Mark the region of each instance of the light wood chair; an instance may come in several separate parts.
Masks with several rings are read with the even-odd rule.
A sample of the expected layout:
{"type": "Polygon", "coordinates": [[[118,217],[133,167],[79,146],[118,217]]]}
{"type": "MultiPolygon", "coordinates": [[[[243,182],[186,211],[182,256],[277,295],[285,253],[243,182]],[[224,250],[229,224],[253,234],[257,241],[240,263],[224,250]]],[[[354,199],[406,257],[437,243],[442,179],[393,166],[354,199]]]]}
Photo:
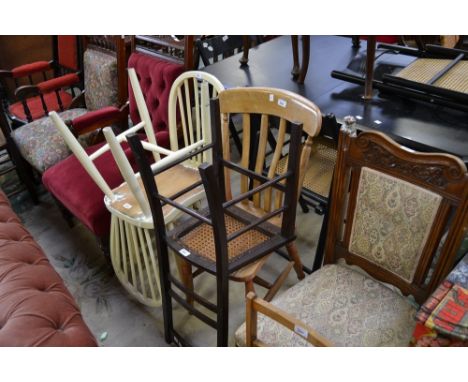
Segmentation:
{"type": "Polygon", "coordinates": [[[164,310],[166,342],[186,343],[175,330],[172,323],[172,298],[198,318],[217,330],[217,345],[227,346],[228,324],[228,278],[245,282],[247,291],[252,290],[256,275],[270,254],[286,245],[292,259],[273,285],[268,295],[274,295],[294,264],[299,277],[303,277],[302,265],[294,246],[295,216],[301,164],[306,163],[309,153],[307,149],[301,150],[302,127],[311,136],[318,135],[320,114],[313,103],[293,93],[276,89],[262,88],[227,89],[219,94],[219,108],[216,100],[212,101],[212,128],[213,165],[203,164],[199,168],[207,198],[208,208],[198,212],[186,208],[175,201],[161,194],[154,179],[154,173],[150,170],[138,137],[132,137],[129,141],[138,162],[155,221],[157,250],[161,267],[162,289],[165,296],[164,310]],[[216,275],[217,294],[216,305],[180,284],[171,274],[168,258],[168,247],[176,254],[200,269],[216,275]],[[230,162],[229,113],[239,113],[243,115],[244,127],[244,142],[241,164],[230,162]],[[270,115],[280,119],[278,141],[273,157],[272,169],[267,176],[263,175],[270,115]],[[191,217],[169,232],[160,224],[164,203],[180,209],[191,217]],[[258,152],[251,152],[249,142],[250,114],[262,114],[258,152]],[[216,315],[216,320],[186,302],[176,289],[187,295],[216,315]],[[287,171],[277,175],[275,169],[283,151],[287,151],[289,155],[287,171]],[[232,171],[240,174],[240,192],[235,192],[231,186],[232,171]],[[254,170],[249,168],[249,159],[252,155],[257,158],[254,170]],[[290,145],[283,145],[289,128],[290,145]],[[248,189],[249,180],[253,181],[253,189],[248,189]],[[219,110],[222,116],[222,127],[219,118],[219,110]]]}
{"type": "MultiPolygon", "coordinates": [[[[205,127],[210,125],[209,105],[210,91],[216,95],[222,88],[218,80],[209,74],[197,72],[188,72],[183,74],[174,82],[169,99],[169,113],[171,144],[171,150],[158,146],[148,110],[134,69],[129,68],[129,77],[141,119],[140,123],[116,136],[110,127],[103,129],[107,143],[89,157],[57,114],[51,116],[66,142],[96,183],[105,194],[104,202],[111,213],[111,226],[110,251],[113,268],[119,280],[129,293],[142,303],[149,306],[161,306],[161,296],[158,265],[152,242],[154,225],[149,205],[145,195],[139,174],[135,172],[121,143],[127,140],[127,136],[144,129],[147,141],[143,142],[144,147],[152,152],[154,162],[151,167],[154,171],[166,167],[170,167],[158,176],[158,182],[162,183],[161,192],[165,195],[171,195],[201,180],[196,169],[197,160],[208,159],[201,157],[173,166],[169,164],[211,140],[211,136],[205,127]],[[112,191],[92,162],[109,149],[111,151],[125,182],[112,191]],[[181,116],[183,134],[185,138],[183,147],[179,148],[177,140],[177,115],[181,116]],[[184,118],[188,115],[188,121],[184,118]]],[[[191,192],[176,200],[184,205],[194,205],[204,196],[203,190],[195,187],[191,192]]],[[[175,208],[164,208],[164,222],[171,228],[179,213],[175,208]]],[[[192,283],[189,266],[184,262],[178,262],[179,270],[184,283],[192,283]]]]}
{"type": "Polygon", "coordinates": [[[446,154],[418,153],[407,150],[380,132],[362,132],[358,136],[353,128],[342,128],[340,133],[337,163],[333,181],[324,266],[269,303],[250,294],[247,299],[246,324],[239,328],[236,334],[237,345],[259,346],[266,345],[281,346],[322,345],[349,346],[408,346],[415,324],[414,316],[418,304],[422,304],[453,267],[454,259],[468,223],[468,175],[466,167],[459,158],[446,154]],[[412,294],[416,304],[406,297],[412,294]]]}

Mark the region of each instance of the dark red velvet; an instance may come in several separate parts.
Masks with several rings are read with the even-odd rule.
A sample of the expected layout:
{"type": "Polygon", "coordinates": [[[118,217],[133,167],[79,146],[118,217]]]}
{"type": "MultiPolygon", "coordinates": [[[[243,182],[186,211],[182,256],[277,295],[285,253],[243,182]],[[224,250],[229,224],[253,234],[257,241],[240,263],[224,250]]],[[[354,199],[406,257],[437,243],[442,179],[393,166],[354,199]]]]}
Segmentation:
{"type": "MultiPolygon", "coordinates": [[[[31,97],[26,100],[33,119],[34,120],[44,117],[46,114],[44,110],[39,96],[34,96],[36,97],[31,97]]],[[[13,116],[17,118],[22,121],[27,121],[26,114],[22,102],[17,102],[9,106],[9,113],[13,116]]],[[[48,109],[48,111],[61,111],[57,99],[56,94],[54,93],[47,93],[43,95],[45,101],[48,109]]],[[[73,98],[68,92],[64,91],[59,91],[62,102],[64,109],[68,108],[73,98]]]]}
{"type": "Polygon", "coordinates": [[[79,76],[75,73],[71,73],[62,76],[51,79],[46,81],[40,82],[37,86],[42,93],[46,93],[63,88],[70,87],[75,84],[79,83],[79,76]]]}
{"type": "Polygon", "coordinates": [[[105,122],[107,120],[114,118],[118,118],[120,115],[120,110],[116,107],[112,106],[108,106],[97,110],[88,112],[72,120],[72,125],[76,133],[78,133],[82,130],[87,128],[88,126],[92,125],[101,121],[105,122]]]}
{"type": "Polygon", "coordinates": [[[77,36],[69,35],[57,36],[58,42],[57,40],[58,48],[58,61],[60,65],[64,66],[73,70],[78,70],[77,53],[77,36]]]}
{"type": "MultiPolygon", "coordinates": [[[[183,65],[173,63],[161,60],[151,56],[138,53],[134,53],[129,57],[128,67],[136,69],[140,84],[150,115],[159,145],[166,146],[166,148],[169,143],[168,137],[166,142],[163,141],[163,135],[157,133],[168,132],[168,103],[170,90],[172,85],[175,80],[184,70],[183,65]]],[[[129,83],[130,116],[134,124],[138,123],[140,119],[136,105],[134,96],[129,83]]]]}
{"type": "Polygon", "coordinates": [[[11,71],[13,78],[15,78],[24,77],[34,73],[46,71],[52,68],[51,67],[49,63],[50,62],[44,61],[39,61],[35,62],[19,66],[11,70],[11,71]]]}
{"type": "MultiPolygon", "coordinates": [[[[42,180],[44,185],[74,216],[96,235],[102,237],[109,235],[110,229],[110,214],[104,204],[104,195],[73,154],[66,159],[60,162],[46,171],[43,175],[42,180]]],[[[123,182],[123,179],[110,151],[108,151],[93,162],[112,190],[123,182]]],[[[123,143],[124,150],[135,169],[134,161],[131,151],[126,143],[123,143]]],[[[85,149],[89,155],[103,145],[103,143],[85,149]]]]}

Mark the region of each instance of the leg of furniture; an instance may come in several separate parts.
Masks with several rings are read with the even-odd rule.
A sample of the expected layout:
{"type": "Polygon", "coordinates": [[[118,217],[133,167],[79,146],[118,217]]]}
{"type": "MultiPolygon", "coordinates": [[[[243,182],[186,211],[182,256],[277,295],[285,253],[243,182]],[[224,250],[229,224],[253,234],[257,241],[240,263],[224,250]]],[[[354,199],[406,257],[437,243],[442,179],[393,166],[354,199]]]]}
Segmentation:
{"type": "Polygon", "coordinates": [[[376,49],[376,36],[368,36],[367,41],[366,65],[365,91],[364,98],[366,100],[372,99],[372,86],[374,74],[375,48],[376,49]]]}
{"type": "Polygon", "coordinates": [[[244,35],[243,38],[243,55],[241,59],[239,61],[241,64],[241,66],[246,66],[248,63],[249,57],[249,52],[251,44],[250,37],[249,35],[244,35]]]}
{"type": "Polygon", "coordinates": [[[303,35],[302,38],[302,62],[299,75],[298,80],[297,79],[298,84],[303,84],[308,71],[310,52],[310,37],[308,34],[307,36],[303,35]]]}
{"type": "Polygon", "coordinates": [[[293,77],[294,78],[298,78],[297,77],[300,73],[299,63],[298,46],[298,35],[291,35],[291,39],[293,55],[293,67],[291,73],[293,77]]]}

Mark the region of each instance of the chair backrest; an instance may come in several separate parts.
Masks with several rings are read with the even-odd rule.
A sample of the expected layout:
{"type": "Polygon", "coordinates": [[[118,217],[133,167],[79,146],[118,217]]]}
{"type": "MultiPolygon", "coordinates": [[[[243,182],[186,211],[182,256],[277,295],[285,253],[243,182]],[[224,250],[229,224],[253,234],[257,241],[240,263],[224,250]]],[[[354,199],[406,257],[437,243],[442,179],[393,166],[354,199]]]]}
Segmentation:
{"type": "Polygon", "coordinates": [[[216,35],[216,36],[200,39],[196,41],[196,46],[204,65],[207,66],[211,64],[240,52],[243,50],[243,36],[239,35],[216,35]]]}
{"type": "MultiPolygon", "coordinates": [[[[174,82],[171,88],[169,99],[169,129],[171,150],[176,152],[179,148],[179,133],[181,132],[184,148],[191,145],[203,138],[205,142],[211,142],[210,99],[217,98],[218,94],[225,89],[220,81],[215,77],[208,73],[197,71],[189,71],[180,75],[174,82]]],[[[189,163],[197,167],[203,162],[207,162],[211,163],[212,159],[210,150],[205,152],[191,159],[189,163]]]]}
{"type": "MultiPolygon", "coordinates": [[[[307,137],[301,156],[299,183],[301,185],[305,167],[309,159],[312,142],[312,138],[318,135],[320,131],[322,118],[320,111],[316,105],[302,96],[283,90],[268,88],[237,88],[224,91],[219,95],[222,118],[223,153],[225,159],[230,159],[229,128],[229,114],[238,113],[242,115],[243,135],[241,166],[252,170],[261,175],[268,166],[268,178],[275,176],[279,162],[285,153],[286,136],[289,123],[302,124],[303,131],[307,137]],[[271,161],[266,164],[266,155],[268,131],[271,127],[270,123],[272,118],[279,118],[279,127],[277,135],[277,141],[271,161]],[[257,153],[251,149],[251,119],[253,115],[261,115],[260,128],[257,153]]],[[[279,206],[282,202],[282,193],[270,188],[253,196],[253,203],[255,207],[268,211],[279,206]]],[[[241,175],[240,187],[242,193],[247,192],[250,186],[248,177],[241,175]]],[[[232,198],[229,170],[226,170],[226,185],[227,199],[232,198]]],[[[259,181],[253,181],[253,187],[257,186],[259,181]]]]}
{"type": "Polygon", "coordinates": [[[112,106],[121,107],[127,100],[128,93],[127,90],[128,85],[126,68],[128,58],[127,49],[129,45],[126,41],[124,36],[85,36],[84,41],[85,49],[83,59],[85,98],[86,108],[91,111],[100,109],[107,106],[112,106]]]}
{"type": "Polygon", "coordinates": [[[468,176],[466,167],[460,159],[447,154],[417,153],[406,149],[380,132],[363,132],[359,134],[349,128],[343,128],[340,132],[337,162],[332,189],[325,257],[325,263],[333,263],[339,258],[344,258],[348,264],[356,264],[378,280],[396,285],[405,295],[412,294],[419,303],[423,302],[453,266],[454,257],[463,236],[463,226],[467,224],[468,206],[468,176]],[[431,264],[435,269],[426,281],[431,264]],[[442,246],[441,241],[444,234],[448,234],[442,246]],[[440,249],[440,254],[434,262],[434,257],[440,249]]]}
{"type": "MultiPolygon", "coordinates": [[[[168,114],[169,96],[172,84],[175,80],[184,70],[184,66],[159,59],[146,54],[138,53],[132,53],[129,59],[128,67],[135,69],[148,111],[155,133],[158,138],[158,143],[162,146],[169,147],[169,127],[168,114]]],[[[137,124],[140,120],[140,116],[134,94],[129,92],[130,114],[133,124],[137,124]]]]}

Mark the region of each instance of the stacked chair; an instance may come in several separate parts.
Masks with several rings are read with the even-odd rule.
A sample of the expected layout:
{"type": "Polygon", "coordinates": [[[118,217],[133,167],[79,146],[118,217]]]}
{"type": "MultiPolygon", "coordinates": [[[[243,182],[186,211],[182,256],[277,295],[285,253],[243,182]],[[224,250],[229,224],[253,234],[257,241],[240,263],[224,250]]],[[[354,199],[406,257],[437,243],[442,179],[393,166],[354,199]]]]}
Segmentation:
{"type": "Polygon", "coordinates": [[[417,153],[409,151],[381,133],[368,131],[357,134],[354,128],[345,127],[340,132],[337,161],[332,188],[332,197],[325,250],[325,265],[269,303],[251,293],[247,298],[246,323],[235,332],[237,345],[260,346],[297,346],[304,345],[325,346],[408,346],[416,323],[414,317],[418,304],[423,303],[453,267],[456,253],[464,236],[464,228],[468,222],[468,173],[465,165],[459,158],[446,154],[417,153]],[[412,295],[416,304],[409,299],[407,295],[412,295]]]}
{"type": "MultiPolygon", "coordinates": [[[[44,185],[63,207],[64,213],[75,217],[96,236],[104,252],[109,253],[109,242],[111,215],[103,203],[104,194],[76,157],[72,155],[45,171],[42,178],[44,185]]],[[[133,52],[129,59],[128,67],[135,69],[143,92],[158,144],[163,147],[169,147],[168,117],[167,111],[169,95],[172,83],[184,70],[183,66],[158,59],[145,54],[133,52]]],[[[111,152],[107,151],[95,161],[96,168],[112,189],[122,184],[123,178],[118,167],[113,159],[111,152]]],[[[133,92],[129,92],[129,114],[134,126],[140,122],[140,117],[133,92]]],[[[101,147],[102,143],[85,148],[86,154],[91,155],[101,147]]],[[[127,155],[132,165],[135,165],[127,147],[127,155]]]]}
{"type": "Polygon", "coordinates": [[[241,88],[222,91],[218,99],[212,100],[211,112],[212,132],[212,143],[190,153],[172,164],[202,155],[208,150],[212,150],[212,164],[208,161],[199,167],[201,181],[171,196],[163,195],[161,191],[162,185],[158,183],[158,171],[152,170],[140,138],[135,135],[128,138],[138,163],[155,224],[156,248],[159,260],[166,342],[187,343],[173,327],[172,300],[177,302],[202,321],[217,330],[217,345],[226,346],[228,342],[228,278],[245,282],[247,292],[252,291],[257,274],[270,254],[283,247],[287,248],[291,259],[266,296],[273,297],[293,265],[299,278],[303,278],[302,265],[294,244],[295,220],[301,164],[307,163],[311,148],[307,146],[302,150],[302,129],[311,137],[316,136],[320,129],[321,114],[313,103],[293,93],[267,88],[241,88]],[[171,271],[169,260],[170,249],[178,257],[192,264],[200,271],[205,271],[216,276],[216,304],[210,301],[178,281],[171,271]],[[229,113],[239,113],[243,116],[244,138],[241,164],[230,161],[229,113]],[[208,207],[199,211],[189,209],[176,200],[199,184],[204,186],[208,207]],[[264,174],[269,118],[279,118],[278,140],[268,174],[264,174]],[[188,219],[169,231],[165,223],[163,208],[173,207],[188,215],[188,219]],[[257,152],[250,152],[250,122],[252,114],[261,114],[260,138],[257,152]],[[280,174],[275,173],[277,165],[285,149],[289,155],[287,170],[280,174]],[[232,187],[232,171],[240,174],[240,193],[234,193],[232,187]],[[290,136],[289,146],[284,146],[287,130],[290,136]],[[254,169],[248,168],[254,156],[254,169]],[[196,304],[200,304],[204,310],[197,309],[196,304]]]}
{"type": "MultiPolygon", "coordinates": [[[[146,139],[144,146],[152,151],[153,171],[162,168],[194,149],[211,140],[210,125],[209,99],[216,96],[223,88],[220,82],[209,74],[198,72],[187,72],[178,77],[171,88],[169,99],[169,135],[171,139],[171,151],[158,145],[150,115],[134,68],[129,68],[129,78],[133,91],[133,95],[141,120],[136,125],[116,136],[110,127],[104,128],[104,134],[108,143],[90,155],[84,150],[65,124],[56,113],[51,113],[51,118],[80,163],[105,196],[103,200],[111,215],[110,240],[110,252],[112,264],[118,279],[131,295],[143,304],[153,307],[161,305],[161,297],[158,264],[153,246],[153,221],[148,202],[145,197],[139,176],[135,173],[126,151],[121,145],[129,135],[144,129],[146,139]],[[110,150],[125,182],[112,189],[93,162],[110,150]],[[180,116],[181,129],[183,133],[183,147],[179,149],[177,125],[177,117],[180,116]]],[[[158,181],[164,184],[162,192],[169,196],[199,181],[198,171],[194,169],[204,160],[210,160],[205,156],[200,156],[190,161],[171,167],[158,176],[158,181]]],[[[184,205],[194,205],[205,195],[200,188],[194,188],[192,192],[177,200],[184,205]]],[[[179,271],[185,283],[192,289],[191,266],[185,262],[179,262],[179,271]]],[[[179,214],[176,209],[165,209],[163,223],[171,227],[179,214]]]]}

